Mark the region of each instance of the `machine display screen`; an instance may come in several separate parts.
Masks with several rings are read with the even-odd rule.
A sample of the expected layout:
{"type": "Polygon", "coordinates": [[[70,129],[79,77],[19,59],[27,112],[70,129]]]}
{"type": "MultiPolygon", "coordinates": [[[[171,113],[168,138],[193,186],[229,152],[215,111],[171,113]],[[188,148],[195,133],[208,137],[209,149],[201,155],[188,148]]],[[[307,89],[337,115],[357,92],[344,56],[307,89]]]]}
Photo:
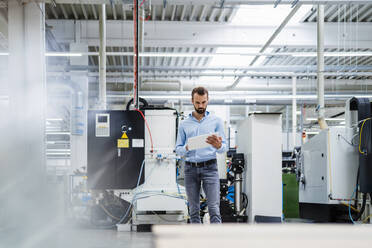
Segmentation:
{"type": "Polygon", "coordinates": [[[101,123],[107,123],[107,116],[98,116],[98,122],[101,123]]]}

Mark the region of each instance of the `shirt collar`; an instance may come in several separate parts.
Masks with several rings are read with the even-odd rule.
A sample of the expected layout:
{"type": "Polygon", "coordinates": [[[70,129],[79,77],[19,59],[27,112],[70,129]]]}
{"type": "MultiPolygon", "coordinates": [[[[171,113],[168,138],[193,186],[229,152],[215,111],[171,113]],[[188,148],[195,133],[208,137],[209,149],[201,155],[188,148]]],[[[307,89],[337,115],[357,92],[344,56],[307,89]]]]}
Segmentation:
{"type": "MultiPolygon", "coordinates": [[[[210,113],[208,112],[210,111],[206,111],[204,117],[199,121],[201,122],[202,121],[209,116],[210,113]]],[[[190,118],[194,120],[200,122],[192,115],[192,111],[189,115],[189,119],[190,118]]]]}

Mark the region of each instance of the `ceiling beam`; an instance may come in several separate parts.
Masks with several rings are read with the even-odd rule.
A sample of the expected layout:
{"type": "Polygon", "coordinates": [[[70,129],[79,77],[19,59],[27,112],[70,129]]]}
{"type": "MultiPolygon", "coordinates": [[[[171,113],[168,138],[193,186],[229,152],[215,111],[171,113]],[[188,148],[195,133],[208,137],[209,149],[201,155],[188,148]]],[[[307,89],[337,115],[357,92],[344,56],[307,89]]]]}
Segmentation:
{"type": "Polygon", "coordinates": [[[60,4],[59,6],[61,7],[62,12],[65,19],[69,19],[69,17],[66,11],[64,4],[60,4]]]}
{"type": "Polygon", "coordinates": [[[75,8],[73,4],[71,4],[71,7],[74,17],[76,20],[79,19],[78,15],[75,8]]]}
{"type": "MultiPolygon", "coordinates": [[[[211,23],[167,21],[148,21],[146,24],[146,37],[144,46],[153,47],[180,47],[184,46],[197,47],[260,47],[269,39],[273,29],[273,26],[231,26],[220,23],[213,22],[211,23]]],[[[65,43],[69,43],[74,41],[74,25],[81,25],[81,35],[80,40],[87,43],[91,46],[98,46],[99,42],[98,21],[92,20],[85,21],[63,20],[47,20],[46,23],[53,27],[52,31],[58,42],[65,43]]],[[[316,23],[304,23],[294,26],[288,26],[280,32],[276,38],[269,47],[299,47],[303,48],[316,47],[316,23]]],[[[132,32],[123,32],[120,30],[131,30],[133,23],[130,21],[107,21],[107,46],[132,46],[132,32]]],[[[372,34],[369,23],[359,23],[357,28],[350,29],[344,36],[346,44],[353,43],[355,38],[358,37],[358,47],[361,49],[370,49],[372,42],[372,34]]],[[[325,48],[337,48],[339,45],[338,39],[339,35],[337,23],[325,23],[325,48]]]]}
{"type": "Polygon", "coordinates": [[[99,16],[98,16],[96,8],[94,4],[91,5],[91,6],[94,18],[94,19],[98,20],[99,18],[99,16]]]}
{"type": "MultiPolygon", "coordinates": [[[[142,71],[187,71],[185,72],[193,71],[193,72],[206,70],[211,71],[222,71],[227,72],[229,71],[240,72],[244,71],[267,72],[316,72],[317,68],[316,65],[311,66],[307,65],[295,65],[287,66],[289,65],[279,66],[265,66],[243,67],[207,67],[209,68],[201,67],[187,67],[183,66],[179,63],[174,67],[161,67],[154,64],[151,66],[146,66],[141,68],[142,71]]],[[[325,71],[330,72],[335,71],[344,72],[353,71],[357,70],[361,72],[364,71],[372,71],[372,65],[368,66],[362,65],[358,65],[356,68],[355,65],[325,65],[325,71]]],[[[52,72],[62,71],[85,70],[94,70],[98,71],[98,66],[74,66],[48,65],[48,71],[54,71],[52,72]]],[[[127,61],[128,66],[122,67],[116,67],[108,65],[107,68],[113,70],[132,71],[133,67],[129,65],[129,61],[127,61]]],[[[187,48],[181,48],[180,52],[187,52],[187,48]]],[[[177,57],[176,60],[182,61],[182,57],[177,57]]],[[[123,56],[128,60],[131,57],[127,56],[123,56]]],[[[125,47],[122,51],[126,52],[125,47]]],[[[223,75],[223,72],[220,74],[223,75]]],[[[88,56],[91,57],[95,56],[88,56]]]]}
{"type": "MultiPolygon", "coordinates": [[[[223,0],[225,1],[217,0],[197,0],[198,4],[221,6],[221,3],[226,6],[235,5],[274,5],[278,0],[223,0]]],[[[300,0],[301,4],[311,5],[322,4],[366,4],[370,3],[370,0],[300,0]]],[[[102,3],[111,4],[111,3],[118,4],[123,4],[123,0],[58,0],[58,3],[75,4],[104,4],[102,3]]],[[[171,0],[172,4],[177,5],[190,4],[191,0],[171,0]]],[[[38,2],[52,3],[54,0],[22,0],[23,3],[38,2]]],[[[282,5],[292,5],[294,0],[281,0],[280,3],[282,5]]],[[[154,5],[163,5],[165,0],[153,0],[150,2],[154,5]]]]}
{"type": "Polygon", "coordinates": [[[88,15],[85,7],[84,4],[81,4],[81,8],[85,19],[87,20],[88,19],[88,15]]]}

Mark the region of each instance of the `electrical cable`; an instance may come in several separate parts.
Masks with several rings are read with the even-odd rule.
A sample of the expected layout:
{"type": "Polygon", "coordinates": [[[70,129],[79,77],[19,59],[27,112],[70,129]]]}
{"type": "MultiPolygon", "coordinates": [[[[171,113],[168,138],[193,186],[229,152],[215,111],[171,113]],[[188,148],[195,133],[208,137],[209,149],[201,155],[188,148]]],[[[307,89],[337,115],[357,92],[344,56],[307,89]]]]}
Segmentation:
{"type": "MultiPolygon", "coordinates": [[[[354,220],[351,214],[351,201],[349,201],[349,217],[353,224],[355,224],[355,221],[356,221],[360,219],[365,209],[366,205],[367,194],[363,194],[363,200],[361,209],[355,219],[356,220],[354,220]]],[[[356,191],[356,189],[355,189],[352,196],[353,197],[356,191]]]]}
{"type": "MultiPolygon", "coordinates": [[[[352,217],[351,212],[351,200],[350,200],[348,205],[349,205],[348,209],[349,213],[349,217],[353,224],[355,224],[355,223],[352,217]]],[[[350,198],[352,199],[353,198],[356,191],[358,187],[359,186],[357,186],[352,195],[350,198]]]]}
{"type": "Polygon", "coordinates": [[[144,3],[147,1],[145,0],[143,0],[140,5],[139,8],[141,8],[144,3]]]}
{"type": "MultiPolygon", "coordinates": [[[[120,218],[118,222],[112,225],[106,226],[99,226],[102,228],[112,228],[116,226],[116,225],[121,223],[121,222],[125,220],[128,214],[130,209],[132,209],[132,206],[135,198],[134,196],[124,215],[120,218]]],[[[136,188],[138,188],[142,174],[144,166],[145,161],[144,159],[141,165],[139,176],[137,181],[137,185],[136,188]]]]}
{"type": "Polygon", "coordinates": [[[349,205],[349,204],[342,202],[339,203],[345,206],[352,208],[350,209],[356,212],[361,212],[356,208],[354,207],[349,205]]]}
{"type": "Polygon", "coordinates": [[[153,147],[153,141],[151,131],[149,127],[148,123],[142,111],[136,108],[135,110],[140,113],[145,122],[146,126],[150,136],[151,145],[151,149],[150,151],[152,154],[154,150],[153,147]]]}
{"type": "Polygon", "coordinates": [[[368,216],[363,220],[363,223],[366,223],[368,219],[372,217],[372,214],[368,216]]]}
{"type": "Polygon", "coordinates": [[[371,118],[366,118],[368,119],[364,119],[364,121],[362,123],[360,131],[359,140],[359,153],[363,154],[363,155],[367,153],[361,150],[361,146],[362,134],[364,125],[366,121],[371,120],[371,118]]]}
{"type": "Polygon", "coordinates": [[[366,206],[367,194],[363,194],[363,198],[362,205],[361,209],[356,218],[356,220],[359,220],[364,212],[366,206]]]}
{"type": "Polygon", "coordinates": [[[348,144],[355,147],[359,145],[357,145],[353,144],[353,141],[349,142],[343,135],[339,134],[337,135],[340,137],[348,144]]]}
{"type": "Polygon", "coordinates": [[[99,205],[106,214],[113,219],[118,220],[120,220],[120,218],[115,216],[108,211],[103,205],[99,204],[99,205]]]}
{"type": "MultiPolygon", "coordinates": [[[[159,196],[157,195],[165,196],[173,198],[185,200],[185,197],[179,192],[179,194],[174,195],[160,191],[143,191],[134,194],[131,202],[125,213],[120,219],[114,216],[110,216],[111,215],[107,210],[106,214],[115,219],[119,219],[119,221],[113,225],[105,227],[110,228],[114,227],[118,224],[119,224],[126,219],[129,213],[129,210],[133,208],[133,204],[138,200],[148,198],[154,196],[159,196]],[[150,194],[141,197],[137,197],[143,194],[150,194]]],[[[139,184],[142,174],[144,166],[145,160],[143,160],[141,167],[139,176],[137,182],[136,189],[138,188],[139,184]]]]}
{"type": "MultiPolygon", "coordinates": [[[[148,21],[151,17],[151,12],[145,19],[140,16],[139,19],[142,21],[148,21]]],[[[146,1],[147,0],[143,0],[139,6],[140,9],[146,1]]]]}

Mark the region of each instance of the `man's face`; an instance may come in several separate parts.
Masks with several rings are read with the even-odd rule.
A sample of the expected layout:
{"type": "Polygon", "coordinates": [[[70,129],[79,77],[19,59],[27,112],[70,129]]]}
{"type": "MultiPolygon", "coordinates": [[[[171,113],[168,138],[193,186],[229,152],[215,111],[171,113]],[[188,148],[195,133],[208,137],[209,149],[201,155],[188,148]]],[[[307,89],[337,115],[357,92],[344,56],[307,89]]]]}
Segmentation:
{"type": "Polygon", "coordinates": [[[194,106],[195,110],[198,114],[204,114],[206,110],[208,102],[208,94],[200,95],[196,93],[193,96],[192,102],[194,106]]]}

